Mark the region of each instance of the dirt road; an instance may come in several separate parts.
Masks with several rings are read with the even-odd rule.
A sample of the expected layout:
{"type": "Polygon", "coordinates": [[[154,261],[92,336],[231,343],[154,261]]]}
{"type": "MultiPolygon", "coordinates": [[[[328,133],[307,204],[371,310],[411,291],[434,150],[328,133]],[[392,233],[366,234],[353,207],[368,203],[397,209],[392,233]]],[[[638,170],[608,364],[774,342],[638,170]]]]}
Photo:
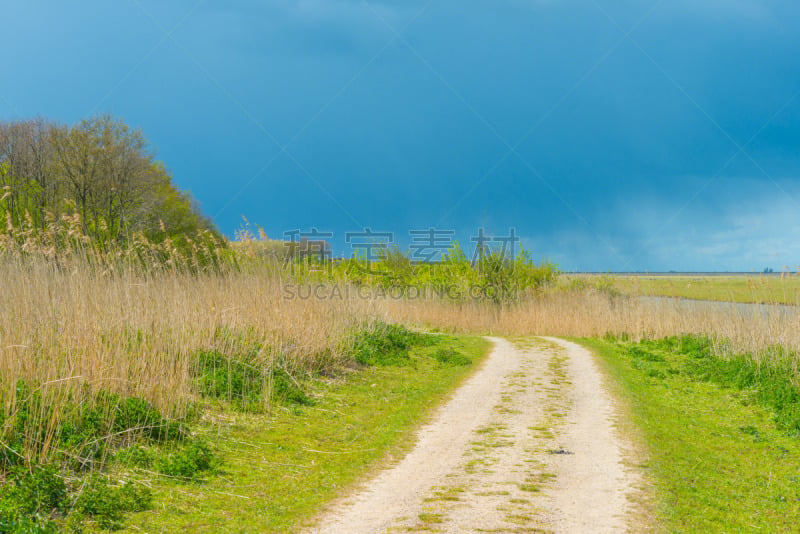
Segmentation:
{"type": "Polygon", "coordinates": [[[416,531],[459,532],[570,532],[583,533],[625,532],[633,510],[628,496],[633,494],[638,476],[623,466],[624,444],[613,427],[614,407],[591,354],[580,346],[557,339],[539,338],[516,343],[492,337],[495,346],[487,361],[420,432],[417,444],[400,463],[380,473],[351,497],[332,506],[311,532],[348,534],[416,531]]]}

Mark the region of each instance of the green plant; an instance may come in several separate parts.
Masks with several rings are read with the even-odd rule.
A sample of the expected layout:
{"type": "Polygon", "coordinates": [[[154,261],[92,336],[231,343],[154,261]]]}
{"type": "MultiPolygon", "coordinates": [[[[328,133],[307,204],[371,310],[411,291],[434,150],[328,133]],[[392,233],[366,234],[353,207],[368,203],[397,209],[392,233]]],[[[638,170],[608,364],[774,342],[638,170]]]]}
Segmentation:
{"type": "Polygon", "coordinates": [[[409,354],[409,347],[416,345],[429,343],[429,336],[413,332],[401,326],[377,321],[370,328],[359,333],[354,344],[354,358],[357,363],[368,366],[374,365],[379,366],[399,366],[410,365],[412,361],[409,354]]]}
{"type": "Polygon", "coordinates": [[[62,461],[74,469],[87,469],[102,463],[109,448],[114,449],[141,439],[159,443],[182,439],[184,431],[182,422],[167,419],[146,400],[135,397],[126,397],[104,390],[94,393],[81,393],[82,401],[68,400],[59,402],[58,417],[54,413],[55,397],[42,395],[42,389],[33,387],[27,382],[21,380],[17,382],[13,409],[7,418],[3,438],[7,445],[0,454],[0,469],[10,469],[24,464],[24,451],[33,449],[42,459],[62,461]]]}
{"type": "Polygon", "coordinates": [[[150,403],[143,399],[134,397],[129,397],[122,399],[118,396],[113,394],[108,394],[108,403],[113,407],[112,416],[113,422],[111,432],[118,434],[131,433],[138,434],[157,442],[164,442],[174,439],[182,439],[183,431],[180,422],[167,420],[150,403]]]}
{"type": "Polygon", "coordinates": [[[118,451],[115,456],[115,460],[121,464],[130,467],[149,468],[153,465],[155,456],[153,452],[138,445],[134,445],[118,451]]]}
{"type": "Polygon", "coordinates": [[[115,529],[120,527],[125,512],[141,511],[149,508],[152,501],[152,493],[148,488],[136,485],[129,481],[114,487],[106,477],[99,475],[93,475],[87,479],[79,491],[73,507],[73,514],[77,514],[77,518],[89,517],[96,521],[104,529],[115,529]]]}
{"type": "Polygon", "coordinates": [[[671,532],[785,532],[794,530],[800,515],[797,468],[793,460],[800,451],[800,442],[792,426],[795,395],[789,390],[793,375],[792,371],[762,360],[760,369],[756,359],[749,355],[716,354],[721,349],[706,337],[679,336],[637,343],[632,341],[584,339],[580,343],[595,348],[629,410],[631,429],[644,443],[647,456],[643,466],[657,493],[656,530],[671,532]]]}
{"type": "Polygon", "coordinates": [[[439,362],[444,365],[456,366],[463,365],[468,365],[472,363],[468,357],[453,349],[447,348],[440,348],[433,353],[432,357],[439,362]]]}
{"type": "Polygon", "coordinates": [[[20,513],[4,509],[0,509],[0,532],[11,534],[55,534],[59,531],[57,525],[52,521],[46,518],[25,515],[20,513]]]}
{"type": "MultiPolygon", "coordinates": [[[[328,375],[312,376],[307,384],[318,404],[298,415],[290,408],[272,410],[268,413],[231,414],[225,405],[211,405],[205,418],[195,423],[198,435],[218,445],[225,461],[221,476],[206,476],[201,485],[187,491],[175,489],[175,480],[165,478],[151,482],[159,502],[150,511],[131,516],[126,523],[130,532],[218,532],[221,526],[240,532],[295,533],[328,502],[378,466],[388,457],[399,457],[413,445],[414,431],[433,411],[473,370],[475,366],[443,366],[427,354],[432,349],[419,346],[410,348],[417,366],[371,366],[340,374],[334,380],[328,375]],[[220,419],[231,423],[219,425],[220,419]]],[[[430,336],[436,338],[437,347],[449,347],[477,362],[487,353],[490,344],[481,337],[430,336]]]]}
{"type": "Polygon", "coordinates": [[[187,479],[196,479],[201,477],[204,473],[212,470],[217,467],[220,461],[207,442],[200,440],[196,440],[191,442],[183,448],[165,456],[156,459],[155,463],[155,467],[157,471],[168,476],[179,477],[187,479]]]}
{"type": "Polygon", "coordinates": [[[232,359],[217,351],[200,351],[198,355],[199,362],[197,373],[198,388],[201,394],[207,397],[231,401],[238,408],[256,409],[262,399],[265,382],[271,377],[271,399],[276,402],[311,406],[315,402],[304,393],[298,382],[284,368],[276,367],[266,372],[257,364],[246,359],[232,359]]]}
{"type": "Polygon", "coordinates": [[[243,359],[237,359],[227,356],[216,350],[209,351],[199,351],[198,356],[197,380],[199,392],[207,397],[245,402],[252,402],[258,400],[261,396],[264,384],[264,373],[255,365],[243,359]]]}
{"type": "Polygon", "coordinates": [[[272,372],[272,389],[271,396],[274,401],[282,403],[288,403],[298,405],[313,406],[316,402],[306,394],[301,388],[297,381],[286,371],[280,368],[275,368],[272,372]]]}
{"type": "Polygon", "coordinates": [[[795,374],[791,362],[797,360],[791,355],[762,365],[751,355],[731,355],[726,358],[714,355],[709,340],[682,337],[679,345],[681,353],[691,357],[686,366],[686,372],[700,379],[716,383],[722,386],[751,391],[756,401],[774,412],[774,422],[782,429],[793,435],[800,435],[800,391],[794,380],[795,374]]]}
{"type": "Polygon", "coordinates": [[[16,513],[33,517],[47,517],[53,514],[64,510],[67,493],[67,487],[63,479],[54,467],[45,465],[46,466],[34,466],[28,470],[19,467],[8,474],[8,479],[0,491],[0,509],[12,515],[16,513]]]}

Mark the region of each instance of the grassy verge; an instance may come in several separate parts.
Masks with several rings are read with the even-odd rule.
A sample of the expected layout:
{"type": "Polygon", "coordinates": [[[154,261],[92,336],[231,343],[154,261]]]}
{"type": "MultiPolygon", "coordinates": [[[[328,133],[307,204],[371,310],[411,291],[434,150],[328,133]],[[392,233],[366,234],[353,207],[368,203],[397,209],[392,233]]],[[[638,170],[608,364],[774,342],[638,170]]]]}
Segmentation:
{"type": "MultiPolygon", "coordinates": [[[[363,339],[357,357],[371,366],[336,377],[320,376],[303,384],[313,402],[277,404],[268,414],[252,414],[220,409],[207,410],[195,431],[219,456],[221,464],[213,476],[188,484],[162,477],[151,482],[154,506],[152,510],[133,514],[127,523],[128,531],[255,532],[287,532],[313,517],[326,502],[346,491],[369,472],[398,455],[411,443],[411,432],[454,387],[475,368],[475,364],[486,354],[488,346],[484,339],[472,337],[426,336],[428,342],[414,345],[406,355],[382,348],[383,339],[363,339]]],[[[151,476],[145,469],[133,474],[146,478],[151,476]]]]}
{"type": "Polygon", "coordinates": [[[798,432],[800,398],[790,369],[757,368],[752,358],[734,356],[726,359],[713,356],[707,342],[697,338],[672,338],[653,342],[633,343],[617,340],[582,339],[577,341],[597,352],[617,384],[649,453],[648,469],[657,493],[659,526],[670,532],[792,532],[800,521],[800,440],[798,432]]]}

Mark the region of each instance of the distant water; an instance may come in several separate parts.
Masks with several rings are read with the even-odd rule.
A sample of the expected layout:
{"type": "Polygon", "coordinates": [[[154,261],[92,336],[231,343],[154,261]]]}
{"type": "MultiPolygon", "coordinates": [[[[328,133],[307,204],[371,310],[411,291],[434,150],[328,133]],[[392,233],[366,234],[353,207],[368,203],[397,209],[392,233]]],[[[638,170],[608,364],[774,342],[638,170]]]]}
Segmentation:
{"type": "MultiPolygon", "coordinates": [[[[788,272],[771,272],[767,273],[759,272],[724,272],[720,271],[708,272],[629,272],[611,272],[577,271],[567,271],[563,274],[590,275],[610,275],[614,276],[647,277],[673,277],[677,278],[682,277],[778,277],[785,276],[788,272]]],[[[800,273],[789,272],[790,275],[800,274],[800,273]]]]}
{"type": "Polygon", "coordinates": [[[746,316],[750,315],[755,316],[765,316],[776,315],[784,317],[796,317],[800,316],[800,307],[782,304],[773,304],[739,303],[720,301],[687,299],[678,297],[642,296],[639,298],[646,303],[661,303],[668,302],[679,308],[689,311],[695,311],[710,310],[717,311],[736,312],[746,316]]]}

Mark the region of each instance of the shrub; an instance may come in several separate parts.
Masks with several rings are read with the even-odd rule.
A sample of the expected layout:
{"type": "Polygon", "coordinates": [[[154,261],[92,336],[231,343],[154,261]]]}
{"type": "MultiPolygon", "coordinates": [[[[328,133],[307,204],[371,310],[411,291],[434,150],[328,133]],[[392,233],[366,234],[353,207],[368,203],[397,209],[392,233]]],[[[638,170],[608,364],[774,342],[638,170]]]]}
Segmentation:
{"type": "Polygon", "coordinates": [[[206,442],[198,440],[190,442],[187,446],[180,450],[156,460],[155,465],[157,471],[165,475],[190,479],[197,479],[205,472],[215,469],[219,465],[219,460],[206,442]]]}
{"type": "Polygon", "coordinates": [[[115,529],[120,527],[124,512],[141,511],[150,507],[152,500],[152,495],[149,489],[145,487],[139,487],[128,481],[119,486],[112,486],[107,478],[99,475],[94,475],[87,480],[84,486],[80,489],[73,508],[73,513],[78,515],[73,521],[84,516],[90,517],[96,521],[100,527],[108,529],[115,529]]]}
{"type": "Polygon", "coordinates": [[[7,470],[24,464],[24,458],[33,454],[66,462],[71,468],[79,470],[92,467],[104,458],[109,447],[120,447],[139,439],[162,443],[183,438],[184,431],[182,422],[169,420],[147,401],[136,397],[122,397],[118,394],[102,390],[95,394],[89,393],[77,395],[83,399],[61,401],[58,406],[59,416],[53,415],[54,403],[48,398],[43,398],[38,388],[34,388],[24,381],[18,381],[14,403],[7,420],[2,438],[5,444],[0,455],[0,469],[7,470]]]}
{"type": "Polygon", "coordinates": [[[18,468],[8,473],[8,479],[0,490],[0,532],[20,534],[27,533],[53,533],[59,531],[57,520],[62,521],[65,516],[69,524],[77,528],[83,518],[92,518],[103,528],[119,528],[124,512],[145,510],[150,506],[152,498],[151,493],[147,488],[137,486],[129,482],[116,486],[111,485],[107,478],[96,474],[92,475],[73,488],[72,495],[64,480],[53,465],[34,466],[29,470],[18,468]]]}
{"type": "Polygon", "coordinates": [[[112,433],[122,433],[131,431],[135,434],[140,434],[154,441],[161,442],[181,438],[183,433],[181,426],[178,422],[171,422],[167,420],[149,403],[142,398],[130,397],[120,400],[117,398],[116,402],[111,403],[114,407],[112,433]]]}
{"type": "Polygon", "coordinates": [[[278,402],[296,404],[296,405],[313,406],[316,402],[306,395],[296,382],[284,369],[277,368],[272,371],[272,399],[278,402]]]}
{"type": "Polygon", "coordinates": [[[264,373],[255,366],[247,362],[229,357],[215,350],[198,352],[198,388],[201,395],[212,398],[229,400],[254,401],[261,396],[264,383],[264,373]]]}
{"type": "Polygon", "coordinates": [[[150,451],[138,445],[133,445],[133,446],[120,450],[115,456],[115,458],[120,464],[131,467],[149,468],[153,465],[154,459],[154,454],[150,451]]]}
{"type": "Polygon", "coordinates": [[[15,470],[9,474],[9,479],[2,488],[0,499],[3,510],[15,510],[30,516],[48,515],[55,511],[62,510],[67,494],[67,488],[63,479],[52,466],[34,466],[29,471],[21,468],[15,470]]]}
{"type": "Polygon", "coordinates": [[[371,329],[361,332],[357,337],[354,344],[354,357],[357,363],[367,366],[401,366],[410,364],[411,360],[408,349],[414,345],[427,344],[430,337],[410,331],[402,326],[376,322],[371,329]]]}
{"type": "Polygon", "coordinates": [[[448,349],[440,348],[433,353],[433,358],[445,366],[457,366],[468,365],[472,363],[471,359],[457,351],[452,349],[448,349]]]}

